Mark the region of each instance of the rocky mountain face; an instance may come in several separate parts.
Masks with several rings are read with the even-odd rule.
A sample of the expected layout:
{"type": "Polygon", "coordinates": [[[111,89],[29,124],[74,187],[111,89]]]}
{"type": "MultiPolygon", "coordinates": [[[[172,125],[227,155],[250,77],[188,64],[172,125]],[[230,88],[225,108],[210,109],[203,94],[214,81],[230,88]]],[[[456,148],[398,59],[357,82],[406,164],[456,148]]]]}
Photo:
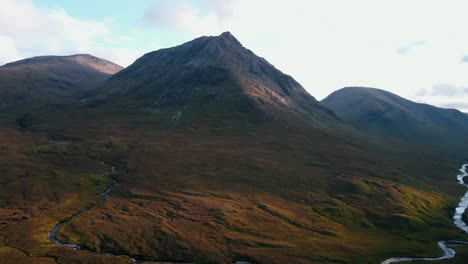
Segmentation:
{"type": "Polygon", "coordinates": [[[136,102],[154,111],[173,109],[183,113],[189,111],[193,113],[201,109],[207,111],[251,113],[256,112],[266,113],[271,117],[293,113],[318,123],[336,119],[333,113],[324,107],[299,84],[292,77],[281,72],[263,58],[257,56],[251,51],[247,49],[228,31],[219,36],[213,37],[201,37],[176,47],[155,51],[144,55],[133,64],[110,78],[90,101],[97,100],[112,102],[119,101],[125,104],[132,104],[136,102]]]}
{"type": "Polygon", "coordinates": [[[94,89],[101,84],[112,75],[121,70],[122,67],[114,63],[86,54],[68,56],[47,56],[35,57],[6,64],[0,67],[0,107],[9,107],[28,104],[57,103],[77,97],[84,92],[94,89]]]}
{"type": "Polygon", "coordinates": [[[457,141],[465,137],[468,132],[468,117],[460,111],[453,109],[444,109],[425,104],[416,103],[380,89],[357,87],[347,87],[333,93],[323,100],[322,103],[334,111],[342,119],[357,128],[363,130],[369,130],[380,135],[384,135],[414,142],[434,144],[445,144],[449,143],[458,144],[457,141]]]}

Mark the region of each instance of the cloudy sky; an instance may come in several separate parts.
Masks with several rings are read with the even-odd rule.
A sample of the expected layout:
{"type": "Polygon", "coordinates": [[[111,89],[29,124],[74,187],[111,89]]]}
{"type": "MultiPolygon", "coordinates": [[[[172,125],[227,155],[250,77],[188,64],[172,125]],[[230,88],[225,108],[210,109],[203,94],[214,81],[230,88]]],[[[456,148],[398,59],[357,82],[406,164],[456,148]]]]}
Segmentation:
{"type": "Polygon", "coordinates": [[[247,47],[299,81],[316,99],[322,99],[331,92],[345,86],[366,86],[382,88],[413,100],[468,111],[468,14],[468,1],[443,0],[322,0],[142,0],[134,1],[104,0],[82,1],[59,0],[0,0],[0,64],[32,56],[55,54],[60,55],[87,53],[127,66],[144,53],[161,48],[173,46],[202,35],[218,35],[225,31],[230,31],[247,47]]]}

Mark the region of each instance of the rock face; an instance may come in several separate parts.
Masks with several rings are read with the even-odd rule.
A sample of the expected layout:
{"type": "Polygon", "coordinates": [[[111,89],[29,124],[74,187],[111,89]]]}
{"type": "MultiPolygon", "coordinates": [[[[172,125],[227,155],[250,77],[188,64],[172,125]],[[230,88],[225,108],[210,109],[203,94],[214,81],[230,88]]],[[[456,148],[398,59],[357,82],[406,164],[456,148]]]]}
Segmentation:
{"type": "Polygon", "coordinates": [[[359,87],[347,87],[333,93],[323,100],[322,103],[331,109],[342,119],[359,129],[368,130],[379,134],[420,143],[439,144],[458,144],[457,141],[463,138],[468,132],[468,116],[457,110],[451,109],[444,109],[424,104],[416,103],[393,94],[379,89],[359,87]],[[443,135],[450,135],[449,137],[443,135]]]}
{"type": "Polygon", "coordinates": [[[0,107],[6,107],[25,104],[55,103],[74,98],[86,91],[92,90],[101,84],[111,76],[122,69],[122,67],[114,63],[86,54],[68,56],[47,56],[35,57],[6,64],[0,67],[0,107]]]}
{"type": "Polygon", "coordinates": [[[219,36],[213,37],[201,37],[176,47],[151,52],[141,57],[133,64],[110,78],[102,88],[98,90],[94,100],[111,101],[119,101],[125,104],[130,104],[137,102],[146,107],[157,110],[168,108],[181,109],[208,107],[215,111],[253,112],[258,111],[275,116],[285,112],[293,113],[317,121],[321,120],[336,119],[333,113],[325,108],[298,83],[290,76],[283,73],[265,60],[246,48],[228,31],[219,36]]]}

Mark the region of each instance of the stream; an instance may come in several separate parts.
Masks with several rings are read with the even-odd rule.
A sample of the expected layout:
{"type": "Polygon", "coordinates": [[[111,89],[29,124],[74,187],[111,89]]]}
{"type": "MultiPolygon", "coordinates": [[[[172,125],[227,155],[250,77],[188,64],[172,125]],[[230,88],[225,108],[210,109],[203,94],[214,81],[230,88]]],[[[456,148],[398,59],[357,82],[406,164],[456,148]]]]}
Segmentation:
{"type": "MultiPolygon", "coordinates": [[[[439,241],[438,244],[439,248],[443,251],[443,255],[439,257],[425,257],[421,258],[403,257],[394,257],[381,262],[381,264],[387,264],[400,262],[419,261],[436,261],[453,258],[455,257],[456,253],[455,249],[448,247],[451,245],[468,245],[468,242],[453,240],[447,241],[439,241]]],[[[462,216],[465,211],[468,207],[468,190],[460,201],[456,209],[453,217],[453,221],[456,226],[460,229],[466,233],[468,233],[468,224],[463,220],[462,216]]],[[[467,167],[468,169],[468,164],[464,164],[460,169],[461,174],[458,174],[457,177],[458,183],[468,188],[468,184],[464,183],[464,178],[468,176],[467,167]]]]}
{"type": "MultiPolygon", "coordinates": [[[[116,181],[111,175],[116,172],[116,166],[110,166],[110,172],[105,173],[100,176],[106,177],[110,177],[112,181],[108,186],[106,190],[99,196],[98,200],[91,205],[63,220],[54,226],[54,227],[48,235],[47,239],[57,245],[64,246],[77,250],[81,249],[81,245],[63,243],[56,238],[56,234],[59,232],[63,225],[70,222],[74,219],[83,214],[89,211],[106,200],[111,192],[113,187],[116,183],[116,181]]],[[[100,163],[105,164],[104,161],[100,163]]]]}
{"type": "MultiPolygon", "coordinates": [[[[47,237],[49,241],[59,246],[65,246],[77,250],[82,249],[82,246],[75,244],[69,244],[59,241],[56,237],[57,234],[63,226],[78,217],[91,210],[106,200],[109,196],[114,186],[117,182],[112,176],[116,171],[116,167],[109,165],[110,171],[100,176],[112,178],[112,181],[104,192],[99,196],[98,200],[91,205],[63,220],[54,226],[47,237]]],[[[382,264],[387,264],[400,262],[419,261],[435,261],[454,258],[457,252],[449,246],[460,245],[468,245],[468,242],[453,240],[448,241],[439,241],[438,244],[439,248],[443,251],[443,255],[439,257],[424,257],[420,258],[406,257],[392,257],[380,263],[382,264]]],[[[468,190],[460,201],[455,211],[453,218],[454,224],[459,228],[468,234],[468,224],[463,220],[462,215],[468,207],[468,190]]],[[[468,188],[468,184],[464,183],[464,178],[468,176],[467,167],[468,169],[468,164],[464,164],[460,170],[461,174],[457,175],[458,183],[468,188]]],[[[234,264],[249,264],[246,262],[238,261],[234,264]]],[[[138,262],[134,259],[130,258],[134,264],[138,262]]],[[[112,255],[109,252],[105,254],[112,255]]],[[[101,163],[105,164],[107,163],[101,162],[101,163]]]]}
{"type": "MultiPolygon", "coordinates": [[[[99,197],[93,204],[87,207],[56,224],[50,232],[46,238],[53,243],[58,246],[64,246],[76,250],[80,250],[84,249],[81,245],[64,243],[57,239],[56,235],[65,224],[69,223],[76,218],[86,213],[105,201],[109,196],[113,188],[117,182],[115,178],[112,176],[116,171],[116,167],[109,165],[101,160],[101,163],[109,166],[110,171],[101,175],[103,177],[109,177],[112,181],[107,188],[99,197]]],[[[250,264],[250,263],[243,261],[237,261],[232,264],[250,264]]],[[[128,256],[132,263],[141,263],[137,260],[128,256]]],[[[110,256],[114,256],[113,254],[105,252],[99,252],[110,256]]],[[[168,261],[163,263],[169,263],[168,261]]]]}

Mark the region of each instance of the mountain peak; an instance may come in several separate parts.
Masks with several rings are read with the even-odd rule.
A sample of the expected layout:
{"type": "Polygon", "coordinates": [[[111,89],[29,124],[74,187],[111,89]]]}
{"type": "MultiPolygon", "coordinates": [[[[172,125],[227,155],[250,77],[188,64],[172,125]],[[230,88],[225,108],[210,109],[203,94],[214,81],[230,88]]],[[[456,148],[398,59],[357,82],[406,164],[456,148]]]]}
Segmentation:
{"type": "Polygon", "coordinates": [[[221,37],[230,37],[234,38],[234,36],[230,33],[232,32],[227,31],[223,32],[220,36],[221,37]]]}
{"type": "Polygon", "coordinates": [[[294,113],[304,117],[311,118],[318,123],[320,119],[335,120],[336,116],[330,111],[321,106],[303,87],[290,76],[283,73],[268,62],[243,46],[230,32],[225,32],[218,36],[204,36],[180,45],[147,53],[125,69],[111,77],[98,93],[95,100],[106,100],[112,97],[129,104],[137,102],[149,109],[183,109],[195,112],[202,108],[206,111],[218,111],[222,108],[230,113],[250,111],[272,116],[287,115],[294,113]],[[211,110],[206,109],[213,106],[211,110]]]}
{"type": "Polygon", "coordinates": [[[227,32],[223,32],[220,36],[219,34],[218,38],[221,38],[227,41],[229,41],[237,43],[241,44],[240,43],[234,35],[232,35],[229,31],[225,31],[227,32]]]}

